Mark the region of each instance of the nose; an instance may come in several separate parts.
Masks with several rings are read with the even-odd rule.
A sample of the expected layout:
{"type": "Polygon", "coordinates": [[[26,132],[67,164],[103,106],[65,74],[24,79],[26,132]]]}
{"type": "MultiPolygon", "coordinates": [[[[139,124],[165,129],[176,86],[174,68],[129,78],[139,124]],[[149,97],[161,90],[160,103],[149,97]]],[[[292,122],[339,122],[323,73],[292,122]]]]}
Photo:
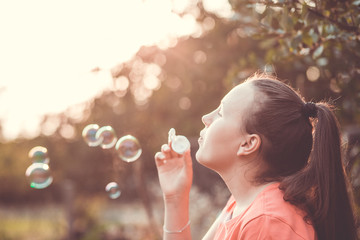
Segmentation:
{"type": "Polygon", "coordinates": [[[211,123],[211,113],[209,113],[205,115],[202,117],[202,121],[203,123],[207,128],[211,123]]]}

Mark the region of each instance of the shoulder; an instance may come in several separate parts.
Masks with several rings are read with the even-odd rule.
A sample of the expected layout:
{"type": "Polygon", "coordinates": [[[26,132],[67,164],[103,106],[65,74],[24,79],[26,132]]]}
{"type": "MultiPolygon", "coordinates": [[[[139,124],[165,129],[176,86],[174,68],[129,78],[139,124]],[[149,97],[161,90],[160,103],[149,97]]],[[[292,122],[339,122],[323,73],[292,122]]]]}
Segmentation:
{"type": "Polygon", "coordinates": [[[313,232],[308,233],[306,232],[299,232],[294,229],[293,226],[279,218],[273,216],[265,215],[261,215],[246,223],[241,231],[239,232],[238,239],[244,240],[257,239],[263,239],[261,240],[269,239],[286,240],[290,239],[295,240],[307,240],[314,239],[314,235],[313,232]]]}
{"type": "MultiPolygon", "coordinates": [[[[253,234],[266,234],[263,236],[285,236],[279,239],[314,239],[315,232],[313,226],[304,221],[305,213],[293,205],[288,202],[284,201],[282,191],[278,188],[279,184],[272,184],[265,189],[255,200],[251,206],[243,216],[243,221],[241,233],[247,234],[251,234],[251,232],[256,232],[253,234]],[[255,227],[256,231],[253,231],[255,227]]],[[[267,238],[259,238],[263,240],[267,238]]]]}

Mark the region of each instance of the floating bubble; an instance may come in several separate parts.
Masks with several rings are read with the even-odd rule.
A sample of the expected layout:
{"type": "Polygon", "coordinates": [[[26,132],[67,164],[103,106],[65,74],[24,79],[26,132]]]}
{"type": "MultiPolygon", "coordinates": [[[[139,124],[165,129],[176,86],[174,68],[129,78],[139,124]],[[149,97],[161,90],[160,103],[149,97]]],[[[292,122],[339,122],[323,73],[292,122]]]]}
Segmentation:
{"type": "Polygon", "coordinates": [[[47,187],[52,183],[53,179],[48,164],[40,163],[34,163],[28,167],[25,173],[25,175],[28,179],[30,183],[30,187],[37,189],[42,189],[47,187]]]}
{"type": "Polygon", "coordinates": [[[174,128],[169,129],[168,138],[169,144],[171,141],[171,146],[172,150],[179,154],[184,154],[190,147],[190,143],[188,139],[184,136],[180,135],[176,135],[176,132],[174,128]]]}
{"type": "Polygon", "coordinates": [[[107,149],[111,148],[116,144],[117,138],[116,134],[114,130],[111,126],[102,126],[97,132],[95,137],[101,141],[100,145],[103,149],[107,149]]]}
{"type": "Polygon", "coordinates": [[[84,128],[82,132],[82,136],[84,140],[88,145],[88,146],[93,147],[99,146],[101,142],[101,139],[97,138],[96,139],[96,134],[99,129],[99,126],[96,124],[89,124],[84,128]]]}
{"type": "Polygon", "coordinates": [[[140,156],[142,152],[142,150],[138,140],[134,136],[130,135],[128,135],[121,137],[117,142],[115,148],[118,155],[123,161],[130,162],[136,161],[140,156]]]}
{"type": "Polygon", "coordinates": [[[28,155],[32,162],[35,163],[42,163],[47,164],[49,163],[49,159],[48,152],[46,148],[41,146],[36,146],[30,150],[28,155]]]}
{"type": "Polygon", "coordinates": [[[108,194],[111,199],[115,199],[119,197],[121,194],[120,188],[119,187],[117,183],[115,182],[111,182],[106,185],[105,190],[108,194]]]}

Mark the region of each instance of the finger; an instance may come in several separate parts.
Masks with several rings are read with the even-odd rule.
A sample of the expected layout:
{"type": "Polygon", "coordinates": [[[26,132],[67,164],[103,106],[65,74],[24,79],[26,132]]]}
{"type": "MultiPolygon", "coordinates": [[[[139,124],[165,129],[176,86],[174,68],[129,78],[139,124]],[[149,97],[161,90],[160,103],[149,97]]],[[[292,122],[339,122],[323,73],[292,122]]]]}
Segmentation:
{"type": "Polygon", "coordinates": [[[163,152],[157,152],[155,155],[155,162],[157,166],[161,166],[166,163],[166,158],[163,152]]]}
{"type": "Polygon", "coordinates": [[[167,144],[163,144],[161,147],[161,151],[166,154],[171,152],[169,151],[171,150],[169,145],[167,144]]]}
{"type": "Polygon", "coordinates": [[[171,149],[168,144],[163,144],[161,147],[161,152],[164,154],[165,158],[170,159],[173,157],[171,153],[171,149]]]}
{"type": "Polygon", "coordinates": [[[184,160],[187,167],[192,167],[192,162],[191,151],[189,148],[184,154],[184,160]]]}

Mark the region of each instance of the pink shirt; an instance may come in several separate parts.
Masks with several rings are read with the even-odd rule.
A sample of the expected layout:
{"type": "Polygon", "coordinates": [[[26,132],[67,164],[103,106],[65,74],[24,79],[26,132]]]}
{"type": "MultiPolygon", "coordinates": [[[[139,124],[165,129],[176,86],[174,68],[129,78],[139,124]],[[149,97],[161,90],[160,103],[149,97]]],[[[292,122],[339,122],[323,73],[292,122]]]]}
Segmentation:
{"type": "MultiPolygon", "coordinates": [[[[275,183],[266,187],[255,199],[252,204],[239,215],[220,224],[218,228],[214,240],[268,240],[272,239],[281,240],[316,240],[315,233],[313,226],[307,223],[302,218],[306,215],[295,206],[283,200],[283,193],[278,187],[280,183],[275,183]]],[[[236,204],[235,200],[232,195],[223,211],[225,211],[227,216],[231,216],[236,204]]]]}

